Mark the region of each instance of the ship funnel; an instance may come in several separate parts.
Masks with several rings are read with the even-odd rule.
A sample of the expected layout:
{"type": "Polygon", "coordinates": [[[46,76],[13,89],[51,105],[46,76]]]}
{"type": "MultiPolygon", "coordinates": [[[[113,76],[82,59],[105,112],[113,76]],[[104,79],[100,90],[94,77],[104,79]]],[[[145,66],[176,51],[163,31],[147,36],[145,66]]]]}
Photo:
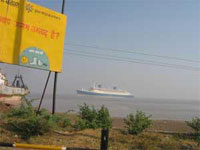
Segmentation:
{"type": "Polygon", "coordinates": [[[100,84],[99,83],[98,88],[102,88],[102,85],[100,84]]]}
{"type": "Polygon", "coordinates": [[[117,88],[118,87],[114,86],[113,89],[116,90],[117,88]]]}

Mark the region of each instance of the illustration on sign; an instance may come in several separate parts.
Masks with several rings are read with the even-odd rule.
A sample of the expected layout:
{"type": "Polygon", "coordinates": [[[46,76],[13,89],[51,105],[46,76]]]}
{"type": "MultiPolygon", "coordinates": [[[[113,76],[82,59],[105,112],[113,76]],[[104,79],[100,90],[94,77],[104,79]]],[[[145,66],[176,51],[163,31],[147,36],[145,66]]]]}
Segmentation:
{"type": "Polygon", "coordinates": [[[38,48],[34,47],[29,47],[31,48],[28,48],[21,53],[19,60],[20,60],[19,64],[23,66],[30,67],[32,67],[40,69],[49,70],[49,61],[47,56],[44,51],[38,48]]]}

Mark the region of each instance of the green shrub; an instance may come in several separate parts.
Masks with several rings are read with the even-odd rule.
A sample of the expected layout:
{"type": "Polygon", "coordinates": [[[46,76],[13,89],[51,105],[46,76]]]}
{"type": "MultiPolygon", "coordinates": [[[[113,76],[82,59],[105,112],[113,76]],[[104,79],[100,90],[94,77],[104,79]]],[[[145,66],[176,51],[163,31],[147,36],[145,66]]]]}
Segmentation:
{"type": "Polygon", "coordinates": [[[70,120],[66,118],[64,118],[60,125],[60,127],[64,128],[68,127],[72,125],[70,120]]]}
{"type": "Polygon", "coordinates": [[[152,124],[152,119],[151,121],[150,116],[146,116],[144,112],[140,111],[137,111],[135,117],[133,114],[129,114],[125,120],[124,118],[124,121],[126,125],[127,130],[129,134],[136,134],[136,135],[140,133],[147,128],[149,128],[152,124]]]}
{"type": "Polygon", "coordinates": [[[97,123],[99,127],[106,129],[106,128],[110,128],[112,125],[112,121],[110,116],[109,111],[105,106],[103,106],[99,109],[101,110],[98,110],[97,117],[97,123]]]}
{"type": "Polygon", "coordinates": [[[22,137],[24,139],[28,139],[32,136],[41,135],[45,133],[50,131],[51,127],[47,120],[39,118],[40,117],[29,117],[25,119],[14,119],[13,121],[13,118],[9,120],[8,121],[6,125],[7,125],[7,129],[8,129],[16,133],[22,137]]]}
{"type": "Polygon", "coordinates": [[[191,127],[195,132],[195,138],[198,142],[198,145],[200,145],[200,118],[198,117],[196,117],[191,120],[193,121],[186,121],[187,125],[191,127]]]}
{"type": "Polygon", "coordinates": [[[96,124],[97,114],[96,108],[95,110],[94,106],[90,107],[86,104],[84,102],[84,105],[79,107],[80,111],[79,109],[79,112],[81,119],[85,120],[87,125],[88,125],[88,128],[95,128],[96,124]]]}
{"type": "Polygon", "coordinates": [[[31,115],[35,114],[35,112],[32,106],[32,105],[25,106],[23,103],[19,108],[13,109],[6,115],[9,117],[24,117],[33,116],[31,115]]]}
{"type": "Polygon", "coordinates": [[[87,125],[86,121],[82,119],[81,119],[77,121],[76,122],[74,126],[75,129],[78,130],[83,130],[87,128],[88,128],[87,125]]]}
{"type": "Polygon", "coordinates": [[[7,115],[7,119],[4,125],[6,129],[7,129],[16,133],[22,137],[24,139],[28,139],[32,136],[42,135],[56,128],[64,128],[70,125],[71,125],[71,123],[67,118],[59,116],[60,115],[51,115],[49,112],[44,109],[42,109],[38,115],[36,113],[33,107],[29,104],[28,106],[23,105],[19,108],[14,109],[10,111],[7,115]]]}
{"type": "Polygon", "coordinates": [[[65,128],[71,126],[71,121],[65,117],[57,114],[53,115],[49,115],[48,119],[51,124],[54,125],[55,128],[60,128],[58,127],[62,128],[65,128]]]}
{"type": "Polygon", "coordinates": [[[193,129],[194,129],[196,133],[200,133],[200,118],[196,117],[191,120],[193,121],[186,121],[187,125],[191,127],[193,129]]]}
{"type": "Polygon", "coordinates": [[[88,128],[96,129],[99,128],[110,128],[112,123],[111,120],[111,118],[109,112],[107,108],[103,106],[100,109],[100,110],[95,109],[94,106],[91,107],[84,103],[84,105],[79,107],[80,110],[79,111],[80,119],[76,122],[74,127],[79,130],[82,130],[88,128]]]}

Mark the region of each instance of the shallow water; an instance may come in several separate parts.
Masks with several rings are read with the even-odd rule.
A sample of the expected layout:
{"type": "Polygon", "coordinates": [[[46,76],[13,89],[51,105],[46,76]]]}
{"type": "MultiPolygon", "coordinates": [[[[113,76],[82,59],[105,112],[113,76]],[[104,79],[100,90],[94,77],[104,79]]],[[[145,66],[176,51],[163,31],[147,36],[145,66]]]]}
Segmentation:
{"type": "MultiPolygon", "coordinates": [[[[104,105],[108,108],[110,112],[113,117],[124,117],[128,115],[129,113],[133,113],[137,110],[141,110],[150,115],[152,115],[153,120],[154,119],[171,120],[190,120],[194,117],[200,115],[200,100],[188,100],[166,99],[159,99],[137,98],[122,98],[110,97],[92,96],[70,95],[58,95],[57,98],[56,107],[56,111],[59,112],[64,112],[71,111],[78,112],[79,106],[85,103],[90,104],[88,105],[93,105],[97,108],[99,108],[103,105],[104,105]]],[[[52,107],[52,96],[48,95],[44,97],[44,101],[42,107],[49,109],[50,111],[52,107]]],[[[32,95],[28,97],[31,98],[38,98],[41,96],[39,95],[32,95]]],[[[39,102],[40,101],[35,101],[33,105],[38,106],[39,102]]]]}

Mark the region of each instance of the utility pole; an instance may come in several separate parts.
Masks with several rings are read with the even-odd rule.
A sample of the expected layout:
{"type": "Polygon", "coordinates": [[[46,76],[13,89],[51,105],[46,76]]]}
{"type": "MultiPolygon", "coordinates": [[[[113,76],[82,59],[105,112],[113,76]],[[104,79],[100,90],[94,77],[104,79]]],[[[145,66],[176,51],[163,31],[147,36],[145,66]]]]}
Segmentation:
{"type": "MultiPolygon", "coordinates": [[[[55,112],[56,100],[56,94],[57,84],[58,72],[55,72],[54,80],[54,84],[53,95],[53,101],[52,114],[56,113],[55,112]]],[[[64,14],[65,6],[65,0],[63,0],[62,5],[62,9],[61,13],[64,14]]]]}

